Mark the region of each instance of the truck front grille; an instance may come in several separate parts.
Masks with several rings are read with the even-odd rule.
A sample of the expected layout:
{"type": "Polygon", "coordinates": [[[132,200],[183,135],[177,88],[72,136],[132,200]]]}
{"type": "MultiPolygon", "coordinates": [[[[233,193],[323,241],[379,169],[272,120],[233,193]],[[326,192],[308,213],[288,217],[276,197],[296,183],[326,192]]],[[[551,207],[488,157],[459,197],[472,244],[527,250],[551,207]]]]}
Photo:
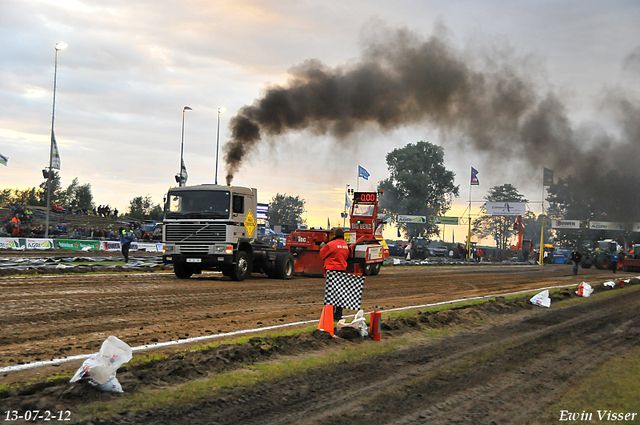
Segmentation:
{"type": "Polygon", "coordinates": [[[165,241],[169,243],[201,244],[203,243],[226,242],[226,230],[224,224],[164,224],[165,241]]]}
{"type": "Polygon", "coordinates": [[[208,246],[198,245],[183,245],[181,246],[180,247],[180,253],[183,254],[208,254],[209,252],[209,248],[208,246]]]}

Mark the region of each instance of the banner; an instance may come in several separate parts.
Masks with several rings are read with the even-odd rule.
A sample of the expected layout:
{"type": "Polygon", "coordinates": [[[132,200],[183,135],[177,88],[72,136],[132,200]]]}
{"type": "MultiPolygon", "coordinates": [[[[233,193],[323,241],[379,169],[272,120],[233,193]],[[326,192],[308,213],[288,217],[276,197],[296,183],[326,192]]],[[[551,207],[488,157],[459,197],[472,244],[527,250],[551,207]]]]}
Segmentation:
{"type": "Polygon", "coordinates": [[[360,166],[358,166],[359,168],[359,173],[358,177],[362,177],[363,179],[368,180],[368,178],[370,175],[370,174],[367,170],[360,166]]]}
{"type": "Polygon", "coordinates": [[[21,244],[19,239],[17,238],[0,238],[0,249],[26,249],[25,243],[21,244]]]}
{"type": "Polygon", "coordinates": [[[477,176],[478,172],[479,173],[475,168],[471,167],[471,185],[479,185],[479,180],[477,176]]]}
{"type": "Polygon", "coordinates": [[[457,217],[453,217],[437,216],[432,218],[432,222],[433,224],[454,225],[458,225],[459,223],[459,218],[457,217]]]}
{"type": "Polygon", "coordinates": [[[53,239],[26,239],[26,249],[50,249],[54,248],[54,244],[53,239]]]}
{"type": "Polygon", "coordinates": [[[546,168],[543,168],[543,186],[549,186],[554,184],[554,171],[546,168]]]}
{"type": "Polygon", "coordinates": [[[55,241],[60,249],[77,250],[84,250],[82,251],[91,250],[100,250],[100,241],[77,240],[63,239],[56,239],[55,241]]]}
{"type": "MultiPolygon", "coordinates": [[[[101,244],[101,249],[107,251],[120,251],[121,249],[121,245],[119,241],[102,241],[101,244]]],[[[137,251],[138,249],[138,243],[133,241],[130,245],[130,251],[137,251]]]]}
{"type": "Polygon", "coordinates": [[[400,223],[415,223],[422,224],[427,223],[427,219],[426,216],[408,215],[398,215],[397,218],[397,222],[400,223]]]}
{"type": "Polygon", "coordinates": [[[188,175],[187,171],[186,166],[183,159],[181,159],[181,166],[180,179],[182,184],[186,185],[187,179],[188,179],[188,175]]]}
{"type": "Polygon", "coordinates": [[[526,203],[510,202],[486,202],[486,213],[489,215],[496,215],[519,216],[524,216],[526,213],[526,203]]]}
{"type": "Polygon", "coordinates": [[[60,170],[60,157],[58,148],[53,130],[52,129],[51,144],[52,142],[51,161],[51,168],[54,169],[60,170]]]}
{"type": "Polygon", "coordinates": [[[569,229],[579,229],[580,227],[580,220],[552,220],[552,228],[569,229]]]}
{"type": "Polygon", "coordinates": [[[589,229],[602,230],[624,230],[624,223],[618,222],[612,222],[594,221],[590,221],[589,224],[589,229]]]}

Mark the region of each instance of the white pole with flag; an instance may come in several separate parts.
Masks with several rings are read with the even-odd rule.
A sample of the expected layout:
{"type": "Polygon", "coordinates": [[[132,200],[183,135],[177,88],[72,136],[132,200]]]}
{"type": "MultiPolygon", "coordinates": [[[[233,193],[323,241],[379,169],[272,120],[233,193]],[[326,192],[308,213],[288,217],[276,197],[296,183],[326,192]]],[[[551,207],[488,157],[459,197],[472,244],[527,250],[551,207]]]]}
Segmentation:
{"type": "Polygon", "coordinates": [[[53,97],[52,118],[50,152],[50,161],[47,176],[47,198],[46,213],[45,234],[45,238],[48,238],[49,234],[48,233],[51,204],[51,193],[52,170],[53,168],[60,169],[60,159],[54,132],[55,112],[57,77],[57,73],[58,51],[65,49],[68,45],[64,42],[58,42],[55,46],[54,78],[53,97]],[[54,163],[54,151],[55,153],[55,166],[54,163]]]}
{"type": "Polygon", "coordinates": [[[469,219],[468,226],[467,246],[466,247],[468,256],[471,248],[471,240],[470,242],[471,233],[471,189],[473,185],[479,185],[479,180],[477,176],[479,173],[475,168],[471,167],[471,171],[470,188],[469,192],[468,221],[469,219]]]}

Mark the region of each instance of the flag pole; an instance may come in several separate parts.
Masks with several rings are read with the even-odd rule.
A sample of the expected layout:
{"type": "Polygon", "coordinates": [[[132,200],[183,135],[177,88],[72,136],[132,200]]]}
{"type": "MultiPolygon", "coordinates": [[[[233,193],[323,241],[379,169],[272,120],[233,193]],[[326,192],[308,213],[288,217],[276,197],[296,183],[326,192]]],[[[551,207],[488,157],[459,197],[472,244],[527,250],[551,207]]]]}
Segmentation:
{"type": "Polygon", "coordinates": [[[470,240],[471,234],[471,202],[472,178],[470,178],[469,200],[468,225],[467,245],[466,250],[467,248],[467,255],[469,255],[471,244],[470,240]]]}
{"type": "MultiPolygon", "coordinates": [[[[545,219],[542,216],[541,223],[541,236],[540,240],[539,259],[539,265],[543,266],[544,264],[543,259],[544,261],[544,223],[545,219]]],[[[545,175],[544,177],[545,171],[543,167],[543,181],[542,190],[541,211],[541,215],[544,215],[544,203],[545,183],[545,175]]]]}

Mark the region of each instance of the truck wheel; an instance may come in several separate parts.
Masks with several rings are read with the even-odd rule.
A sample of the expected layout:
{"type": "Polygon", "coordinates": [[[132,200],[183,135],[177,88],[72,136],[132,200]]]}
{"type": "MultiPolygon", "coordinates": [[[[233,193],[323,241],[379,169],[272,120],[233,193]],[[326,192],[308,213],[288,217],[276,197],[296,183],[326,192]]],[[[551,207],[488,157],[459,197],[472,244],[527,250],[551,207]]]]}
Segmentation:
{"type": "Polygon", "coordinates": [[[371,274],[373,276],[378,275],[381,269],[382,263],[375,263],[372,265],[371,274]]]}
{"type": "Polygon", "coordinates": [[[597,258],[594,264],[596,268],[600,270],[603,269],[603,264],[602,259],[598,258],[597,258]]]}
{"type": "Polygon", "coordinates": [[[591,260],[582,260],[580,264],[582,268],[588,269],[589,268],[593,265],[592,264],[591,260]]]}
{"type": "Polygon", "coordinates": [[[370,276],[372,273],[372,271],[374,264],[370,263],[369,264],[365,264],[363,268],[362,267],[362,272],[364,276],[370,276]]]}
{"type": "Polygon", "coordinates": [[[275,277],[279,279],[292,279],[294,272],[294,259],[291,253],[287,252],[282,252],[277,255],[275,263],[275,277]]]}
{"type": "Polygon", "coordinates": [[[246,278],[251,276],[251,267],[250,260],[248,254],[244,251],[238,251],[236,258],[236,264],[232,268],[230,275],[230,278],[235,281],[242,281],[246,278]]]}
{"type": "Polygon", "coordinates": [[[611,262],[609,257],[606,257],[602,259],[602,268],[605,269],[611,269],[611,262]]]}
{"type": "Polygon", "coordinates": [[[174,272],[177,277],[181,279],[189,279],[193,273],[193,272],[189,266],[183,264],[179,264],[177,263],[175,264],[174,265],[174,272]]]}

